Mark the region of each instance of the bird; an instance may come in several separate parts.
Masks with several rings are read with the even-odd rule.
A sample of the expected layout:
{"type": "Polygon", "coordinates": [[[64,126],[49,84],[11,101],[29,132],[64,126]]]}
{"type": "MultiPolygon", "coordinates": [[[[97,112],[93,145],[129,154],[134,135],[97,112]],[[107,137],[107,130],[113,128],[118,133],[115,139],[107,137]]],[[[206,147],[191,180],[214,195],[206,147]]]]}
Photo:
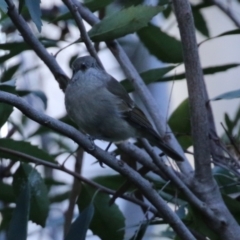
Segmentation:
{"type": "Polygon", "coordinates": [[[152,125],[143,112],[133,101],[123,86],[114,78],[110,75],[97,63],[96,59],[91,56],[85,56],[75,59],[71,66],[73,74],[67,85],[65,92],[65,104],[68,115],[77,125],[80,131],[91,136],[92,138],[102,140],[109,142],[114,142],[118,143],[126,140],[130,138],[145,138],[153,145],[158,147],[169,157],[176,161],[184,161],[184,158],[176,151],[166,143],[154,129],[152,125]]]}

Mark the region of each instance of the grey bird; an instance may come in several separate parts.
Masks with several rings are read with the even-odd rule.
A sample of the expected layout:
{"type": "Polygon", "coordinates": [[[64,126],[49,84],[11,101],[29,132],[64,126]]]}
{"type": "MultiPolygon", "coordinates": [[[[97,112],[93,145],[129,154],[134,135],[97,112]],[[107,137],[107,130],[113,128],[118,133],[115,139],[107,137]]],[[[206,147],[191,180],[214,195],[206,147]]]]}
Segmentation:
{"type": "Polygon", "coordinates": [[[67,112],[69,116],[78,126],[81,131],[96,139],[104,140],[110,142],[120,142],[132,138],[146,138],[154,145],[158,146],[166,155],[177,161],[182,161],[185,159],[166,143],[153,128],[151,124],[143,112],[135,104],[121,84],[98,65],[97,61],[91,56],[76,58],[72,65],[73,75],[67,86],[65,93],[65,103],[67,112]]]}

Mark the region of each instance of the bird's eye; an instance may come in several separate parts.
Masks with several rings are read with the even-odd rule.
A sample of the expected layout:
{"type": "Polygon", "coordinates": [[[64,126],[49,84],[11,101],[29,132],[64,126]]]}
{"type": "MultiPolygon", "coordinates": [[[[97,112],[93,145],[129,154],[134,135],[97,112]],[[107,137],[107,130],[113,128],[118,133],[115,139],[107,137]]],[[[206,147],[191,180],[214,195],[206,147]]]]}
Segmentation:
{"type": "Polygon", "coordinates": [[[86,70],[87,68],[86,64],[85,63],[81,63],[80,68],[81,66],[81,70],[86,70]]]}

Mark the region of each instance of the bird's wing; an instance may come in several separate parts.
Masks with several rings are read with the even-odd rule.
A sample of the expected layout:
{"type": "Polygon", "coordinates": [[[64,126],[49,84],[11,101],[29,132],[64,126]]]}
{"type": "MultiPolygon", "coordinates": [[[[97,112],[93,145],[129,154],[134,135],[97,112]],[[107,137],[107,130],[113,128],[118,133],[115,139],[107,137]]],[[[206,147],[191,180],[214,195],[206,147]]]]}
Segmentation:
{"type": "Polygon", "coordinates": [[[169,156],[173,159],[177,161],[182,161],[185,159],[180,155],[166,143],[164,141],[153,128],[151,124],[145,115],[134,103],[124,88],[119,82],[109,75],[109,79],[107,82],[107,86],[106,86],[109,92],[116,96],[120,99],[119,104],[119,111],[121,112],[122,116],[128,123],[134,127],[134,128],[139,129],[139,137],[144,137],[151,141],[153,144],[159,146],[159,147],[165,154],[169,156]]]}
{"type": "Polygon", "coordinates": [[[136,128],[150,131],[154,136],[159,137],[157,133],[154,130],[151,124],[145,115],[135,104],[128,94],[123,86],[115,79],[109,75],[110,78],[107,82],[107,87],[108,91],[109,91],[116,96],[121,100],[119,104],[119,110],[121,111],[123,118],[136,128]]]}

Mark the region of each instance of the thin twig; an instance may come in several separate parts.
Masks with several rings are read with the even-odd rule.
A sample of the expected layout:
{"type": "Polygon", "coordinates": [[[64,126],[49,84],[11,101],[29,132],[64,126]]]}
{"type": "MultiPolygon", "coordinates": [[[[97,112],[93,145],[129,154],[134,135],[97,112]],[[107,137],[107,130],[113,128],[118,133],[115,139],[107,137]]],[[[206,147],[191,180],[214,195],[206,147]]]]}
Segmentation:
{"type": "Polygon", "coordinates": [[[101,62],[93,45],[87,33],[81,16],[78,10],[78,6],[73,4],[74,3],[70,0],[63,0],[63,1],[66,5],[74,17],[74,18],[79,29],[81,34],[81,38],[85,44],[90,55],[96,59],[100,67],[101,66],[104,70],[104,68],[101,62]]]}
{"type": "MultiPolygon", "coordinates": [[[[54,163],[48,162],[42,159],[34,157],[30,155],[10,149],[0,147],[0,150],[4,152],[12,154],[16,156],[21,157],[28,161],[36,164],[45,166],[62,171],[89,185],[99,190],[108,194],[114,195],[115,193],[116,192],[95,182],[90,180],[75,172],[68,169],[62,165],[54,163]]],[[[123,195],[119,198],[122,198],[138,205],[147,209],[155,214],[158,214],[155,208],[154,208],[147,204],[136,199],[126,195],[123,195]]]]}

